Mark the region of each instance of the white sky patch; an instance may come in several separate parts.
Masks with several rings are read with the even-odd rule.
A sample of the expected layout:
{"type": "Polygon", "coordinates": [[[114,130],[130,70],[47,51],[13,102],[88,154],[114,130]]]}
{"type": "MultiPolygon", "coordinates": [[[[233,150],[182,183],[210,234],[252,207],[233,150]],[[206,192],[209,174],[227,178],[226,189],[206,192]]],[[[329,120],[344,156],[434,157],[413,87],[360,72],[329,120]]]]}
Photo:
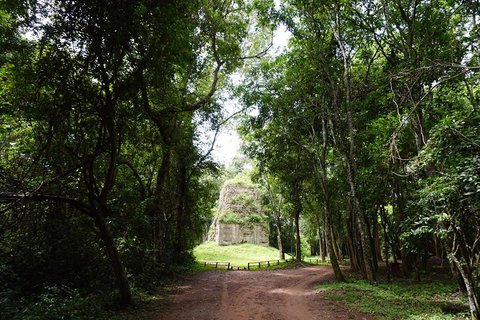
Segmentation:
{"type": "MultiPolygon", "coordinates": [[[[234,158],[242,156],[240,148],[242,142],[236,130],[238,123],[237,119],[233,118],[226,124],[223,127],[220,131],[211,155],[214,161],[222,164],[228,166],[234,158]]],[[[273,45],[270,51],[270,56],[275,57],[286,51],[288,46],[288,42],[292,34],[289,32],[284,24],[280,24],[273,34],[273,45]]],[[[226,117],[242,109],[240,102],[232,98],[224,100],[223,110],[226,117]]],[[[240,71],[231,75],[230,78],[233,84],[240,84],[243,80],[244,76],[240,71]]],[[[275,0],[275,6],[278,11],[280,8],[280,0],[275,0]]],[[[255,114],[256,110],[252,109],[245,111],[250,114],[255,114]]],[[[213,134],[211,135],[204,136],[205,138],[209,136],[211,141],[213,134]]],[[[230,95],[228,94],[222,93],[221,94],[230,95]]]]}
{"type": "Polygon", "coordinates": [[[286,50],[288,45],[288,42],[292,34],[289,32],[284,24],[282,24],[274,31],[273,38],[273,56],[276,56],[280,54],[286,50]]]}
{"type": "Polygon", "coordinates": [[[221,130],[219,135],[214,149],[212,153],[212,156],[215,161],[227,166],[230,164],[235,157],[239,157],[241,155],[240,148],[241,144],[241,140],[235,128],[225,128],[221,130]]]}
{"type": "MultiPolygon", "coordinates": [[[[241,155],[240,148],[242,142],[237,132],[238,120],[236,116],[235,116],[226,123],[221,128],[216,141],[212,154],[214,160],[226,166],[228,166],[234,158],[241,155]]],[[[226,100],[223,106],[225,117],[226,118],[241,110],[242,106],[238,100],[233,97],[226,100]]],[[[234,74],[232,81],[241,81],[244,75],[234,74]]]]}

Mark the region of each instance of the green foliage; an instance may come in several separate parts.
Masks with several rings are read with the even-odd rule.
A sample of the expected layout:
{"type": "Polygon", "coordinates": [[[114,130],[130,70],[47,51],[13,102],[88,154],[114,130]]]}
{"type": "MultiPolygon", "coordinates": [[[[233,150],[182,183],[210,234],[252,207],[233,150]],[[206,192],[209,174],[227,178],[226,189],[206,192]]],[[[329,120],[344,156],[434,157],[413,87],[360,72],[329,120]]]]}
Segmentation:
{"type": "Polygon", "coordinates": [[[379,319],[467,319],[468,306],[466,304],[465,298],[454,293],[455,289],[455,285],[448,281],[429,280],[421,283],[406,281],[402,281],[390,283],[380,283],[374,286],[369,285],[366,281],[353,279],[350,279],[348,283],[336,283],[322,284],[317,286],[318,290],[325,292],[327,299],[344,303],[350,308],[358,310],[374,316],[379,319]],[[449,311],[455,303],[460,310],[450,314],[449,311]]]}
{"type": "MultiPolygon", "coordinates": [[[[153,4],[146,1],[122,3],[71,0],[66,2],[8,1],[0,4],[0,186],[0,283],[2,292],[15,292],[15,299],[25,296],[48,294],[42,287],[68,285],[79,290],[82,296],[89,292],[110,292],[116,283],[124,305],[131,302],[129,282],[140,288],[150,288],[162,273],[193,264],[192,249],[202,238],[218,191],[218,168],[201,138],[202,128],[215,130],[223,120],[221,107],[214,95],[225,83],[225,77],[243,64],[242,57],[251,49],[244,46],[249,28],[257,23],[250,21],[252,5],[241,0],[228,3],[201,1],[179,1],[153,4]]],[[[48,304],[39,304],[37,309],[48,308],[48,304]]]]}
{"type": "Polygon", "coordinates": [[[250,223],[260,223],[265,222],[265,217],[257,214],[251,214],[247,216],[247,222],[250,223]]]}
{"type": "Polygon", "coordinates": [[[249,177],[241,174],[234,174],[236,175],[232,178],[225,181],[224,184],[226,186],[241,186],[245,187],[254,186],[254,185],[249,177]]]}
{"type": "Polygon", "coordinates": [[[239,215],[259,215],[262,210],[260,205],[257,199],[255,199],[253,195],[243,193],[239,193],[232,196],[230,200],[232,205],[235,209],[239,215]]]}
{"type": "Polygon", "coordinates": [[[227,212],[223,212],[219,217],[219,221],[223,223],[230,224],[243,224],[244,222],[243,217],[241,217],[237,214],[233,212],[229,211],[225,211],[227,212]]]}
{"type": "Polygon", "coordinates": [[[266,225],[267,221],[267,216],[261,215],[254,213],[243,215],[236,213],[227,210],[219,215],[219,222],[227,224],[237,224],[241,225],[252,226],[255,224],[263,224],[265,228],[269,227],[266,225]]]}
{"type": "MultiPolygon", "coordinates": [[[[228,76],[247,62],[245,79],[235,90],[242,104],[257,110],[246,115],[240,129],[246,154],[255,160],[256,180],[269,187],[265,213],[285,229],[283,237],[291,250],[295,223],[303,233],[295,235],[303,249],[316,242],[318,230],[332,230],[339,247],[353,256],[371,242],[384,247],[387,255],[402,259],[406,270],[434,253],[434,234],[444,243],[443,247],[466,281],[478,289],[480,205],[480,146],[478,29],[473,21],[478,20],[478,1],[287,1],[276,10],[274,1],[176,1],[172,2],[130,1],[33,1],[0,1],[0,288],[5,309],[24,297],[32,316],[50,311],[53,318],[69,310],[84,310],[88,292],[109,292],[116,282],[126,304],[130,301],[128,280],[140,289],[152,286],[158,274],[192,265],[192,251],[212,219],[211,210],[219,190],[218,170],[200,134],[205,127],[215,131],[224,121],[221,99],[215,99],[215,93],[226,86],[228,76]],[[292,34],[287,52],[274,55],[260,53],[269,39],[268,34],[281,22],[292,34]],[[359,230],[371,236],[359,244],[359,230]],[[357,215],[366,227],[358,230],[357,215]],[[43,290],[43,286],[72,290],[43,290]]],[[[223,212],[219,218],[223,223],[269,224],[253,197],[239,194],[232,202],[245,213],[223,212]]],[[[228,175],[251,170],[247,159],[237,159],[228,175]]],[[[225,182],[234,186],[251,186],[246,174],[225,182]]]]}
{"type": "Polygon", "coordinates": [[[56,320],[69,319],[73,320],[94,319],[120,319],[112,313],[105,310],[99,297],[92,296],[86,297],[81,295],[77,290],[66,287],[46,287],[44,293],[34,298],[26,299],[24,298],[19,301],[11,300],[4,298],[0,299],[0,311],[2,319],[23,320],[40,320],[47,319],[56,320]]]}

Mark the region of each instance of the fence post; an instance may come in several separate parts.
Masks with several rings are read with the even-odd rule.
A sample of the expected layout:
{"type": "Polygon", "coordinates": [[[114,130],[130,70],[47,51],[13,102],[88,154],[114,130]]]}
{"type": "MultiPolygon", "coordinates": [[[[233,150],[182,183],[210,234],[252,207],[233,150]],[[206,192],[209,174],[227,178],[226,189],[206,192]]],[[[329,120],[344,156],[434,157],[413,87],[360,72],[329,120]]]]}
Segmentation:
{"type": "Polygon", "coordinates": [[[261,268],[261,264],[260,260],[258,264],[259,268],[261,268]]]}
{"type": "Polygon", "coordinates": [[[230,262],[228,262],[227,268],[229,271],[230,267],[230,262]]]}
{"type": "Polygon", "coordinates": [[[247,263],[247,269],[250,270],[250,263],[247,263]]]}
{"type": "Polygon", "coordinates": [[[267,261],[267,266],[270,267],[270,261],[267,261]]]}
{"type": "Polygon", "coordinates": [[[215,263],[215,268],[218,268],[218,262],[215,263]]]}

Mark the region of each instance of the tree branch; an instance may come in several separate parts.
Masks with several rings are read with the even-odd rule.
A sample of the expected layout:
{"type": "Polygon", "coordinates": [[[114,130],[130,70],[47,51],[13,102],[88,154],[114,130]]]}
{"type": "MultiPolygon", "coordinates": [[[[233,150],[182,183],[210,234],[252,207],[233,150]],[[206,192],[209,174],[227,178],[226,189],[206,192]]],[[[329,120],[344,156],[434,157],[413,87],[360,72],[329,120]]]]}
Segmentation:
{"type": "Polygon", "coordinates": [[[77,200],[58,195],[51,194],[29,193],[19,193],[21,194],[6,192],[2,192],[0,195],[0,202],[15,202],[20,200],[41,201],[56,201],[66,203],[71,205],[78,209],[81,212],[91,217],[92,215],[92,209],[88,206],[81,202],[77,200]]]}

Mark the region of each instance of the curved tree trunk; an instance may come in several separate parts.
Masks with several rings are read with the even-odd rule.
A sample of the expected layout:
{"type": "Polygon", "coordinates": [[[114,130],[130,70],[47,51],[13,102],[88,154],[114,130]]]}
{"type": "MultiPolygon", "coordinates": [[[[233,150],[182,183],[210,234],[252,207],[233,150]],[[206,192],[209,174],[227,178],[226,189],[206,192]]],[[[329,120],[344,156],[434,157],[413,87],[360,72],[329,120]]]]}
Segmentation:
{"type": "Polygon", "coordinates": [[[100,238],[102,239],[105,245],[106,253],[110,261],[111,266],[116,280],[116,284],[119,292],[119,303],[123,305],[131,304],[132,300],[132,297],[129,285],[125,268],[122,262],[111,232],[102,213],[98,212],[91,213],[95,223],[95,225],[98,229],[100,238]]]}
{"type": "Polygon", "coordinates": [[[466,290],[469,303],[469,307],[472,320],[480,320],[480,300],[479,302],[480,293],[478,287],[478,281],[476,281],[475,277],[470,270],[464,270],[469,269],[467,264],[462,262],[452,253],[448,254],[459,272],[462,278],[465,285],[466,290]]]}

